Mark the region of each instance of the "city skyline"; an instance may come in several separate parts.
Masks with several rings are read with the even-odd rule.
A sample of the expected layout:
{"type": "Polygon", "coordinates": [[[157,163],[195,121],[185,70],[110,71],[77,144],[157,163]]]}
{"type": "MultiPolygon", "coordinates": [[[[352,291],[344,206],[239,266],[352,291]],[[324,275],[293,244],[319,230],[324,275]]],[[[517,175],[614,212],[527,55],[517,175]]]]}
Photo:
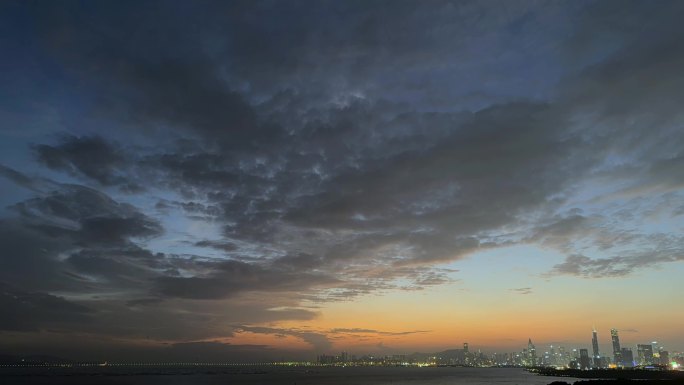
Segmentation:
{"type": "MultiPolygon", "coordinates": [[[[28,355],[28,361],[8,363],[9,356],[0,357],[0,366],[33,365],[61,366],[65,364],[104,365],[176,365],[215,364],[226,365],[246,363],[257,364],[313,364],[332,365],[357,364],[404,365],[408,364],[427,365],[497,366],[548,367],[590,369],[660,365],[667,366],[684,365],[684,352],[667,350],[662,342],[654,341],[645,344],[637,343],[635,349],[623,347],[619,350],[630,354],[630,362],[619,362],[624,358],[620,355],[610,357],[610,354],[596,354],[598,344],[597,329],[592,327],[592,341],[593,355],[589,357],[589,349],[583,348],[581,343],[566,345],[555,343],[539,344],[540,350],[529,336],[526,347],[513,351],[492,350],[476,345],[471,352],[469,342],[463,342],[461,348],[450,348],[440,352],[393,352],[396,354],[377,355],[370,353],[341,351],[338,355],[328,352],[317,354],[315,360],[309,358],[270,360],[236,360],[232,361],[208,360],[197,360],[197,355],[193,360],[188,357],[175,357],[177,361],[162,361],[146,359],[138,359],[112,360],[108,358],[81,360],[66,359],[62,357],[37,355],[28,355]],[[632,356],[634,350],[638,355],[632,356]]],[[[615,349],[614,337],[618,336],[617,329],[611,328],[611,347],[615,349]]]]}
{"type": "Polygon", "coordinates": [[[342,351],[380,356],[461,348],[512,351],[532,340],[539,358],[551,343],[582,348],[593,362],[592,325],[596,327],[600,355],[610,357],[631,347],[634,358],[652,355],[643,344],[665,340],[668,351],[684,351],[681,298],[684,287],[684,62],[684,1],[535,1],[367,1],[57,1],[5,0],[0,3],[0,338],[0,354],[43,354],[79,358],[132,357],[163,361],[179,357],[228,360],[308,358],[342,351]],[[611,327],[619,331],[620,347],[612,348],[611,327]]]}

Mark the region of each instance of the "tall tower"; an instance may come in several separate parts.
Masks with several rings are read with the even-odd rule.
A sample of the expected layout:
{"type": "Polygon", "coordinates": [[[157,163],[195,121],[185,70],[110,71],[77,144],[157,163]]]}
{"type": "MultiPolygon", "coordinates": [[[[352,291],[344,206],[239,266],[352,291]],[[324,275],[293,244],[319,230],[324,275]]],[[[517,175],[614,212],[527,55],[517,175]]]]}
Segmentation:
{"type": "Polygon", "coordinates": [[[536,366],[537,364],[536,349],[530,338],[528,340],[528,353],[529,357],[528,362],[529,360],[528,365],[532,366],[536,366]]]}
{"type": "Polygon", "coordinates": [[[465,364],[467,365],[471,364],[470,354],[469,351],[469,347],[467,342],[463,343],[463,359],[465,364]]]}
{"type": "Polygon", "coordinates": [[[593,357],[594,367],[601,367],[599,348],[597,336],[597,332],[594,327],[593,330],[592,335],[592,339],[593,357]]]}
{"type": "Polygon", "coordinates": [[[623,362],[622,358],[622,354],[619,340],[618,331],[618,330],[614,328],[612,329],[611,330],[611,334],[613,349],[615,365],[622,366],[623,362]]]}

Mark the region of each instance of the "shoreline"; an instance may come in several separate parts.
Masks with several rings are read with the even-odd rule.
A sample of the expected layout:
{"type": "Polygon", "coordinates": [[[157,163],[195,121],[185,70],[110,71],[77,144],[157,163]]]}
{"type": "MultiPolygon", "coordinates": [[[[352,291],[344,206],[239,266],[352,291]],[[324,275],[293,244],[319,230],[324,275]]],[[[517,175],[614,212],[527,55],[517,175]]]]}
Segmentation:
{"type": "Polygon", "coordinates": [[[539,375],[553,377],[569,377],[593,380],[680,380],[684,381],[684,371],[666,370],[627,369],[601,369],[591,370],[569,369],[541,368],[532,368],[527,371],[538,374],[539,375]]]}

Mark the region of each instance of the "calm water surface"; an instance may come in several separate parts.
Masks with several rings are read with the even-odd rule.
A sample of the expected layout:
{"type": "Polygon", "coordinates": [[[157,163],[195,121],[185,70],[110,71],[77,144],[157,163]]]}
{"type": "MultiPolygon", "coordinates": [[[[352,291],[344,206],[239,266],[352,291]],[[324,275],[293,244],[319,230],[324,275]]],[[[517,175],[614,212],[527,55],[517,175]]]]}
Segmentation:
{"type": "MultiPolygon", "coordinates": [[[[0,382],[10,384],[63,384],[160,385],[216,385],[221,384],[236,385],[405,385],[546,385],[558,379],[531,374],[521,369],[509,368],[477,368],[443,367],[412,368],[398,367],[342,367],[296,368],[262,367],[260,368],[209,368],[195,369],[175,368],[153,369],[114,368],[94,369],[25,369],[0,372],[0,382]]],[[[578,379],[570,378],[560,379],[570,383],[578,379]]]]}

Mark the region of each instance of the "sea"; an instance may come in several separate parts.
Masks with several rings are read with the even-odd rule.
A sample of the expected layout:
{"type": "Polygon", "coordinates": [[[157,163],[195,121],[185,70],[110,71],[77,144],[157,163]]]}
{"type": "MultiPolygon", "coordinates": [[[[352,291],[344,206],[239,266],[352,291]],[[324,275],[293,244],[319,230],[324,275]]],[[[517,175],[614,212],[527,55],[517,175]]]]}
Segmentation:
{"type": "Polygon", "coordinates": [[[0,383],[5,384],[30,385],[44,384],[97,385],[287,385],[533,385],[546,385],[558,380],[571,383],[580,379],[547,377],[530,373],[520,368],[425,367],[243,367],[227,368],[223,367],[189,368],[117,368],[26,368],[0,369],[0,383]]]}

